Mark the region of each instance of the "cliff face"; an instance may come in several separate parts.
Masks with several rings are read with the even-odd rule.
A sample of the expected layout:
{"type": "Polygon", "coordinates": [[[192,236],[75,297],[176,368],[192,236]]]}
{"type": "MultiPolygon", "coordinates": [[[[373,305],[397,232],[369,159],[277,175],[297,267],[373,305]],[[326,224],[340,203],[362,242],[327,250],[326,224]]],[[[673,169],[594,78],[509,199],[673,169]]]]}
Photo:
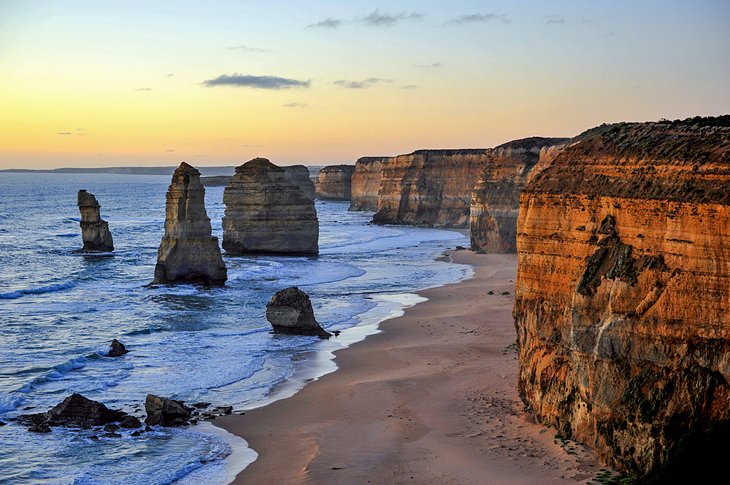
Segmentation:
{"type": "Polygon", "coordinates": [[[730,418],[730,167],[730,117],[672,122],[603,126],[585,133],[530,182],[522,195],[517,235],[518,271],[514,312],[520,360],[519,388],[522,399],[538,420],[553,425],[562,433],[593,446],[610,465],[641,475],[658,471],[662,465],[679,463],[692,451],[700,458],[718,455],[710,444],[730,418]]]}
{"type": "Polygon", "coordinates": [[[383,224],[408,224],[439,227],[466,227],[469,222],[470,201],[472,190],[482,169],[491,158],[493,152],[488,149],[475,149],[473,150],[420,150],[407,155],[400,155],[391,159],[384,165],[378,197],[378,209],[373,218],[373,222],[383,224]]]}
{"type": "Polygon", "coordinates": [[[100,206],[94,195],[82,189],[78,193],[77,198],[79,210],[81,215],[80,224],[82,232],[83,247],[83,251],[94,252],[109,252],[114,250],[113,239],[108,227],[108,223],[100,218],[100,206]]]}
{"type": "Polygon", "coordinates": [[[561,150],[568,139],[558,138],[541,138],[535,137],[506,143],[493,149],[488,162],[482,171],[471,195],[470,216],[471,249],[491,253],[516,253],[516,232],[520,196],[533,172],[547,165],[561,150]]]}
{"type": "Polygon", "coordinates": [[[357,160],[355,166],[355,170],[352,176],[351,187],[351,202],[349,210],[354,211],[377,211],[378,207],[378,194],[381,182],[383,168],[389,159],[389,157],[364,157],[357,160]]]}
{"type": "Polygon", "coordinates": [[[318,199],[341,200],[351,200],[351,182],[355,167],[351,165],[335,165],[323,167],[320,171],[318,181],[316,187],[316,195],[318,199]]]}
{"type": "Polygon", "coordinates": [[[313,200],[308,199],[300,188],[287,178],[284,170],[264,158],[256,158],[237,168],[231,183],[224,191],[225,215],[223,219],[223,247],[228,253],[235,254],[265,253],[274,254],[298,254],[313,255],[318,253],[318,241],[319,229],[317,215],[313,200]]]}
{"type": "Polygon", "coordinates": [[[310,171],[305,165],[294,165],[290,166],[280,167],[284,170],[286,179],[298,186],[309,200],[315,200],[315,187],[310,177],[310,171]]]}
{"type": "Polygon", "coordinates": [[[184,162],[175,170],[166,195],[166,209],[165,232],[158,253],[158,257],[153,284],[194,283],[221,285],[227,280],[227,272],[218,243],[218,239],[212,236],[212,228],[204,206],[204,198],[205,190],[200,182],[200,172],[184,162]]]}

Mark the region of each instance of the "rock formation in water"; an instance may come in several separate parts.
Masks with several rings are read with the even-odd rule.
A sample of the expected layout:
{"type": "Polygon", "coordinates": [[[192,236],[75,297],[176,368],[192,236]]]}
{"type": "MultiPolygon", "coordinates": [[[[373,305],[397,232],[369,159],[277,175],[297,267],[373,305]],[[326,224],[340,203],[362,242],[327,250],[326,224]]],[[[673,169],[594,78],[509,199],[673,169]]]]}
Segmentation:
{"type": "Polygon", "coordinates": [[[349,210],[354,211],[377,211],[378,207],[378,194],[380,187],[384,164],[391,158],[389,157],[362,157],[356,161],[355,168],[351,181],[351,202],[349,210]]]}
{"type": "Polygon", "coordinates": [[[94,195],[82,189],[78,193],[77,199],[79,208],[81,215],[80,224],[82,232],[83,250],[91,252],[108,252],[113,251],[113,240],[106,221],[102,220],[100,216],[100,206],[94,195]]]}
{"type": "Polygon", "coordinates": [[[420,150],[407,155],[400,155],[390,159],[384,165],[378,197],[378,209],[373,218],[373,222],[381,224],[406,224],[439,227],[449,227],[462,228],[468,226],[471,194],[480,173],[491,157],[491,149],[466,149],[464,150],[420,150]]]}
{"type": "Polygon", "coordinates": [[[530,182],[522,195],[517,235],[518,267],[514,313],[518,338],[520,395],[537,420],[554,426],[562,434],[590,445],[612,466],[639,475],[661,473],[665,466],[694,476],[725,466],[721,450],[726,450],[730,415],[730,116],[669,122],[604,125],[583,134],[530,182]]]}
{"type": "Polygon", "coordinates": [[[165,232],[158,253],[158,257],[153,284],[196,283],[208,285],[221,285],[227,280],[227,271],[222,258],[217,238],[213,237],[211,225],[205,209],[204,200],[205,190],[200,182],[200,172],[183,161],[175,171],[166,195],[166,211],[165,232]]]}
{"type": "Polygon", "coordinates": [[[266,318],[271,323],[274,333],[298,335],[318,336],[326,339],[332,335],[323,329],[315,319],[311,302],[307,294],[295,287],[291,287],[277,292],[267,304],[266,309],[266,318]]]}
{"type": "Polygon", "coordinates": [[[49,432],[51,426],[57,426],[87,428],[94,426],[101,426],[109,423],[118,422],[129,416],[125,412],[107,408],[104,404],[87,398],[78,393],[74,393],[46,412],[19,416],[18,421],[32,426],[31,432],[49,432]]]}
{"type": "Polygon", "coordinates": [[[470,226],[471,246],[473,250],[491,253],[516,253],[516,230],[520,196],[528,180],[532,176],[556,156],[568,139],[534,137],[515,141],[501,145],[491,150],[491,156],[483,169],[471,195],[470,218],[470,226]]]}
{"type": "Polygon", "coordinates": [[[316,187],[316,197],[323,200],[351,200],[351,189],[352,177],[356,167],[352,165],[333,165],[324,167],[320,170],[318,181],[316,187]]]}
{"type": "Polygon", "coordinates": [[[145,423],[151,426],[160,425],[166,427],[179,426],[187,423],[191,416],[193,409],[185,406],[184,402],[149,394],[146,398],[145,403],[145,409],[147,416],[145,423]]]}
{"type": "Polygon", "coordinates": [[[305,165],[294,165],[292,166],[288,166],[280,167],[284,170],[286,179],[298,186],[309,200],[315,200],[315,186],[311,178],[310,170],[305,165]]]}
{"type": "Polygon", "coordinates": [[[236,168],[236,174],[231,183],[224,191],[225,215],[223,219],[223,248],[230,254],[243,254],[266,253],[271,254],[314,255],[318,253],[319,226],[314,202],[307,197],[298,186],[287,178],[283,169],[262,158],[256,158],[236,168]]]}
{"type": "Polygon", "coordinates": [[[106,356],[111,357],[119,357],[128,353],[129,352],[124,344],[120,342],[116,339],[113,339],[110,346],[110,349],[106,356]]]}

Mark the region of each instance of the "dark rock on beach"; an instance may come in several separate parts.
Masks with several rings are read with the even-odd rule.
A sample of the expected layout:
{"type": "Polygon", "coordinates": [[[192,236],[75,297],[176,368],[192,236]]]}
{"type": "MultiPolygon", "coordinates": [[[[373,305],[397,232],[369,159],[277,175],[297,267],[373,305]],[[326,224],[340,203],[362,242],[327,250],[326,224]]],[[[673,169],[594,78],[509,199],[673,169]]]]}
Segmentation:
{"type": "Polygon", "coordinates": [[[185,425],[190,418],[192,409],[185,406],[183,402],[149,394],[146,399],[145,406],[147,416],[145,423],[152,426],[157,425],[168,427],[185,425]]]}
{"type": "Polygon", "coordinates": [[[328,338],[332,335],[323,329],[315,319],[309,296],[296,287],[290,287],[276,293],[267,304],[266,311],[266,318],[271,323],[274,333],[313,336],[318,336],[322,338],[328,338]]]}
{"type": "Polygon", "coordinates": [[[124,344],[115,339],[111,343],[109,352],[107,354],[108,357],[119,357],[129,352],[126,348],[124,344]]]}

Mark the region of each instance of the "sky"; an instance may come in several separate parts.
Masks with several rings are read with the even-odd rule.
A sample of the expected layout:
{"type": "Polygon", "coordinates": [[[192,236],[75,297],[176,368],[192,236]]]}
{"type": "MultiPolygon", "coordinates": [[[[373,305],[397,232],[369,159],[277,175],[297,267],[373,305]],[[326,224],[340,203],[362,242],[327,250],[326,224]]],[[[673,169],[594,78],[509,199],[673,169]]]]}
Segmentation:
{"type": "Polygon", "coordinates": [[[730,113],[730,0],[452,1],[411,0],[382,2],[321,0],[195,1],[0,0],[0,168],[29,168],[172,165],[184,160],[194,165],[237,165],[260,155],[280,165],[350,163],[362,156],[394,155],[424,148],[482,148],[529,136],[572,136],[604,122],[659,120],[730,113]]]}

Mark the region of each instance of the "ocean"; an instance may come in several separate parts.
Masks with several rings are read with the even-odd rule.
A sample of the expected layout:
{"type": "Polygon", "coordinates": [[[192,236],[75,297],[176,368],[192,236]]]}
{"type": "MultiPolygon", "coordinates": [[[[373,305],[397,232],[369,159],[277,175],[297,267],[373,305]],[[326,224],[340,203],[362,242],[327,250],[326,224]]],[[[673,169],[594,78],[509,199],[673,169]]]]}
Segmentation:
{"type": "MultiPolygon", "coordinates": [[[[229,280],[223,288],[204,288],[190,285],[150,288],[158,247],[164,230],[165,196],[170,177],[151,175],[0,173],[0,421],[8,423],[0,428],[0,483],[97,484],[107,483],[158,484],[177,482],[225,483],[234,444],[206,425],[180,429],[159,429],[133,438],[127,429],[121,438],[91,439],[99,431],[56,428],[49,434],[34,434],[11,420],[19,414],[45,411],[74,392],[144,418],[144,399],[148,393],[182,400],[234,406],[235,411],[255,407],[300,388],[306,382],[334,369],[332,352],[377,331],[377,323],[419,300],[413,292],[461,280],[471,274],[471,267],[433,260],[446,249],[468,244],[468,238],[456,231],[369,224],[372,213],[348,212],[348,202],[316,202],[321,231],[319,257],[229,257],[224,254],[229,280]],[[296,285],[311,296],[316,317],[325,329],[342,331],[341,336],[324,342],[315,337],[273,335],[265,318],[265,304],[276,291],[296,285]],[[115,253],[95,255],[78,253],[81,243],[76,194],[82,187],[97,196],[114,237],[115,253]],[[123,342],[131,353],[117,359],[104,356],[113,337],[123,342]]],[[[207,187],[206,204],[215,235],[222,239],[223,187],[207,187]]]]}

